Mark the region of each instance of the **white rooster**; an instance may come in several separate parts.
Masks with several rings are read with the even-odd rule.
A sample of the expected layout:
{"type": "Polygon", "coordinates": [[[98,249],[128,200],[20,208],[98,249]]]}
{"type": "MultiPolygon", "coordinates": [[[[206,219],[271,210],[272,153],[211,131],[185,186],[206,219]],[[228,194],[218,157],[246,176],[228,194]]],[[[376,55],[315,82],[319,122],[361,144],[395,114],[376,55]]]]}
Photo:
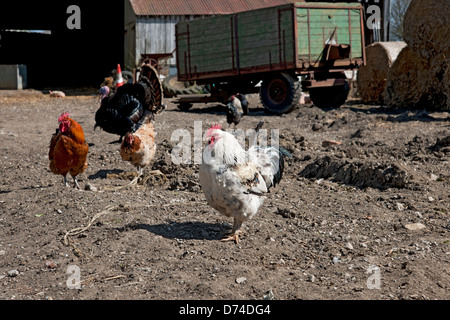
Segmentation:
{"type": "Polygon", "coordinates": [[[250,147],[247,152],[232,134],[221,130],[220,125],[216,124],[207,130],[208,145],[204,148],[202,163],[199,169],[199,180],[208,204],[224,215],[234,219],[231,234],[224,236],[223,241],[234,241],[238,243],[241,224],[255,215],[265,199],[264,195],[269,189],[280,182],[284,167],[284,155],[277,149],[272,147],[260,148],[256,146],[256,139],[263,122],[260,122],[256,128],[255,133],[250,141],[250,147]]]}

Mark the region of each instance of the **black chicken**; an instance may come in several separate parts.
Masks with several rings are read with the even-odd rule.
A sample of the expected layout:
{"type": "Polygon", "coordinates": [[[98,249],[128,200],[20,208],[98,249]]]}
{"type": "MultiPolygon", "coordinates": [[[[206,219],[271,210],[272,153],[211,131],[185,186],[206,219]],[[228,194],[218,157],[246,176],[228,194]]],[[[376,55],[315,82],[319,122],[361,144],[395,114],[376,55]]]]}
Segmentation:
{"type": "Polygon", "coordinates": [[[227,114],[227,122],[230,127],[233,122],[234,126],[235,126],[239,123],[243,115],[249,114],[248,113],[248,102],[245,97],[244,95],[238,93],[238,94],[231,96],[227,105],[226,116],[227,114]]]}
{"type": "Polygon", "coordinates": [[[121,142],[124,136],[129,132],[135,132],[141,125],[140,121],[145,114],[145,110],[149,110],[154,113],[158,113],[165,107],[162,103],[162,96],[161,85],[156,70],[152,67],[148,65],[144,65],[141,69],[141,75],[137,83],[127,83],[118,88],[114,94],[101,100],[101,104],[95,115],[95,125],[94,129],[98,127],[102,128],[106,132],[120,135],[119,142],[121,142]]]}

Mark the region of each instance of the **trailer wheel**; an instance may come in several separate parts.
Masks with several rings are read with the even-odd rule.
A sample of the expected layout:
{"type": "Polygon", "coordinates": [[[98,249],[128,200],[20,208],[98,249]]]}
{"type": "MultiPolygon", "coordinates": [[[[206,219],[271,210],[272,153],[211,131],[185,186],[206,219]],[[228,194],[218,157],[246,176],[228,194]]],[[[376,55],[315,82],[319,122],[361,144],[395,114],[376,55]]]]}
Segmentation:
{"type": "Polygon", "coordinates": [[[263,105],[270,113],[279,114],[288,113],[294,110],[298,104],[301,97],[301,87],[300,82],[293,79],[290,75],[283,73],[264,79],[260,89],[260,97],[263,105]]]}
{"type": "Polygon", "coordinates": [[[348,95],[350,90],[348,80],[344,85],[331,87],[317,88],[313,88],[309,90],[311,100],[317,107],[322,108],[338,108],[346,102],[348,95]]]}
{"type": "Polygon", "coordinates": [[[194,83],[192,84],[188,82],[184,82],[178,81],[177,75],[170,75],[164,79],[163,84],[162,82],[165,97],[170,98],[174,97],[178,95],[189,94],[199,94],[204,93],[204,86],[200,86],[194,83]]]}

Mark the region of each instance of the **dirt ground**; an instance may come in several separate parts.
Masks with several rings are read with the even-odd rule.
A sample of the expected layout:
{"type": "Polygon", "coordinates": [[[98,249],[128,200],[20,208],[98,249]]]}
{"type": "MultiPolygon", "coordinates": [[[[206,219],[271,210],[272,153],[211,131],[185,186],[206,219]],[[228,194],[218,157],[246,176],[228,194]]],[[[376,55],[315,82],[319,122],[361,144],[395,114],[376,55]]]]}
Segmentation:
{"type": "Polygon", "coordinates": [[[177,165],[172,162],[171,150],[179,142],[170,140],[175,129],[187,129],[193,138],[194,121],[202,121],[204,131],[214,122],[226,122],[222,107],[215,104],[198,104],[188,111],[179,111],[170,99],[165,100],[169,108],[156,118],[158,149],[153,168],[164,172],[169,181],[150,176],[135,187],[123,188],[133,176],[134,167],[120,158],[116,136],[94,128],[94,114],[99,106],[94,89],[66,91],[66,98],[58,99],[34,90],[0,91],[0,299],[34,300],[41,299],[157,299],[170,300],[229,299],[261,300],[324,299],[450,299],[450,116],[448,112],[391,111],[379,106],[362,105],[355,98],[339,109],[327,110],[304,104],[289,114],[281,116],[266,115],[257,96],[249,97],[251,113],[242,120],[238,128],[253,129],[260,120],[265,120],[265,129],[279,129],[281,145],[293,154],[288,158],[282,183],[269,194],[259,213],[244,225],[244,235],[239,244],[219,242],[223,233],[230,229],[232,221],[208,206],[198,182],[198,165],[177,165]],[[82,190],[64,187],[62,177],[52,174],[48,167],[48,147],[51,136],[57,127],[57,117],[66,110],[83,126],[89,146],[88,169],[79,179],[82,190]]]}

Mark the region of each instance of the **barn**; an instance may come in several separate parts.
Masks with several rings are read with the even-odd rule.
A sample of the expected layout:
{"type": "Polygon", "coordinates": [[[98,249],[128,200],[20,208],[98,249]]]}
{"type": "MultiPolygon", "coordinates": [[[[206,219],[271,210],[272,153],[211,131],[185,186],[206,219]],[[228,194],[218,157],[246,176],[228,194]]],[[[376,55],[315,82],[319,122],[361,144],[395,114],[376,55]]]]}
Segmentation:
{"type": "Polygon", "coordinates": [[[101,82],[119,63],[123,63],[123,0],[98,1],[84,0],[64,0],[56,1],[44,0],[38,1],[23,0],[19,1],[1,1],[0,6],[0,65],[26,65],[28,88],[56,88],[78,86],[98,86],[101,82]],[[79,9],[80,25],[72,28],[71,23],[73,12],[70,8],[74,5],[79,9]]]}

